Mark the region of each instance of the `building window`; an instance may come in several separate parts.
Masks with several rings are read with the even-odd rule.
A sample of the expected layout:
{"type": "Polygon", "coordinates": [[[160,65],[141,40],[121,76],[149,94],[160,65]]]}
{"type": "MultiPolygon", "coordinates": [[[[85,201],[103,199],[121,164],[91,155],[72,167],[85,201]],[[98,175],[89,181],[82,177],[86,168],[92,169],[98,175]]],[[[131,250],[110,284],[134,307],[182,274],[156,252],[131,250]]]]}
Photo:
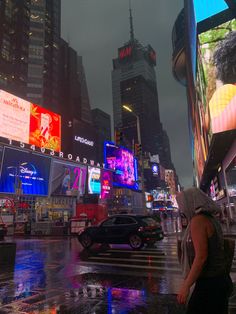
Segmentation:
{"type": "Polygon", "coordinates": [[[2,48],[1,52],[2,58],[6,59],[5,60],[9,61],[10,57],[10,43],[8,38],[4,37],[2,43],[2,48]]]}

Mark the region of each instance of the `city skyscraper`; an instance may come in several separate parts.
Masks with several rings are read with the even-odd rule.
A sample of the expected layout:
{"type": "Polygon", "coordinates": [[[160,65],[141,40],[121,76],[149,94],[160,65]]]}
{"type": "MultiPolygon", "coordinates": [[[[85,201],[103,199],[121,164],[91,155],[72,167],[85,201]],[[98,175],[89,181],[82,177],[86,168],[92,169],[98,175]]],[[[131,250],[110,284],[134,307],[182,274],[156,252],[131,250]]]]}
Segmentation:
{"type": "Polygon", "coordinates": [[[141,139],[143,151],[151,153],[153,155],[158,154],[160,158],[160,162],[164,167],[173,169],[173,165],[171,159],[169,140],[167,134],[163,129],[160,119],[159,108],[157,85],[155,69],[156,63],[156,53],[150,45],[144,46],[135,38],[131,8],[130,9],[130,40],[118,49],[118,57],[113,60],[112,83],[114,121],[114,129],[122,130],[124,137],[124,144],[132,149],[134,145],[138,141],[137,128],[137,123],[135,115],[129,112],[123,110],[122,105],[128,105],[139,118],[140,122],[141,139]]]}
{"type": "Polygon", "coordinates": [[[29,44],[28,68],[27,91],[27,99],[51,110],[57,111],[59,102],[58,96],[59,72],[59,50],[60,32],[61,24],[60,20],[61,14],[61,0],[30,0],[30,10],[29,44]]]}
{"type": "Polygon", "coordinates": [[[103,111],[97,108],[93,109],[92,110],[93,125],[96,131],[97,150],[96,154],[97,156],[97,160],[101,163],[105,162],[104,161],[104,141],[110,141],[111,139],[111,119],[110,115],[103,111]]]}
{"type": "Polygon", "coordinates": [[[59,101],[58,97],[59,69],[59,50],[60,30],[61,0],[0,0],[0,17],[2,26],[0,29],[0,87],[5,90],[46,108],[53,111],[58,111],[58,107],[59,101]]]}
{"type": "Polygon", "coordinates": [[[29,29],[30,15],[29,6],[30,0],[24,0],[20,1],[14,0],[0,0],[0,19],[1,23],[0,32],[0,88],[24,98],[26,97],[27,89],[28,58],[29,38],[29,29]]]}

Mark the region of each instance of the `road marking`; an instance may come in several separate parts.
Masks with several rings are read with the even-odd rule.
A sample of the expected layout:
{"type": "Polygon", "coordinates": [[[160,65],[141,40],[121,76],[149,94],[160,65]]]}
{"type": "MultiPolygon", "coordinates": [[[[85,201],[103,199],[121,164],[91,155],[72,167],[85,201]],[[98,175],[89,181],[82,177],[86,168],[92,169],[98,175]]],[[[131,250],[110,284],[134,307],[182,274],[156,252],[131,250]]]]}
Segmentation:
{"type": "Polygon", "coordinates": [[[99,266],[109,266],[123,268],[132,268],[143,269],[156,270],[171,271],[175,271],[179,273],[181,273],[181,272],[180,268],[172,268],[156,266],[157,267],[151,266],[145,266],[145,267],[142,265],[138,266],[140,265],[121,264],[103,263],[90,262],[88,261],[89,262],[84,262],[79,264],[79,265],[84,266],[90,265],[99,266]]]}
{"type": "MultiPolygon", "coordinates": [[[[113,249],[109,249],[111,250],[107,250],[107,252],[112,252],[127,253],[131,252],[129,253],[140,253],[145,254],[156,253],[158,254],[163,253],[161,254],[167,256],[167,252],[165,252],[162,250],[142,250],[144,251],[140,250],[129,250],[113,249]]],[[[172,252],[168,252],[168,254],[173,255],[177,255],[177,253],[175,254],[172,252]]]]}
{"type": "MultiPolygon", "coordinates": [[[[147,255],[154,258],[163,259],[172,259],[178,261],[178,258],[173,256],[168,256],[164,255],[166,256],[161,255],[157,256],[158,255],[147,255]]],[[[130,255],[133,257],[145,257],[144,255],[132,254],[130,255]]]]}
{"type": "MultiPolygon", "coordinates": [[[[140,262],[144,263],[149,262],[148,256],[147,259],[134,259],[122,258],[116,257],[118,258],[113,258],[107,257],[109,258],[103,257],[90,257],[87,259],[92,260],[90,259],[95,260],[101,260],[118,261],[123,261],[128,262],[126,261],[133,262],[140,262]]],[[[174,264],[178,264],[178,262],[176,261],[165,261],[165,263],[174,264]]],[[[155,264],[159,263],[163,264],[163,261],[151,261],[151,263],[155,264]]]]}

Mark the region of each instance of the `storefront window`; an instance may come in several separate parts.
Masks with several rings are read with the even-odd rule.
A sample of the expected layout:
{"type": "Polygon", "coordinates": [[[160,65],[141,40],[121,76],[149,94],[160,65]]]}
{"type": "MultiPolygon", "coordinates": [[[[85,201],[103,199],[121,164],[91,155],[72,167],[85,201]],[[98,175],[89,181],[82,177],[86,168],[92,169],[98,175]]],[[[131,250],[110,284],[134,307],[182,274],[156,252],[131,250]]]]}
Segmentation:
{"type": "Polygon", "coordinates": [[[229,197],[236,199],[236,157],[234,157],[234,158],[226,170],[226,178],[227,182],[228,190],[229,197]]]}

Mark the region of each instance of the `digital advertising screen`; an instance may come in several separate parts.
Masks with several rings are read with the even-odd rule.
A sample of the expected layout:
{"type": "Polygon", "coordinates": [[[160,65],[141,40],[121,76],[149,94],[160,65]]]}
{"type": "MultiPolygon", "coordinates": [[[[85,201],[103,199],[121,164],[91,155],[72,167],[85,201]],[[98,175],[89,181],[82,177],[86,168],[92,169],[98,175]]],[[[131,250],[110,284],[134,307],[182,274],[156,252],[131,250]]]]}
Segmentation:
{"type": "Polygon", "coordinates": [[[101,169],[99,168],[89,166],[88,169],[88,193],[91,194],[100,194],[101,192],[101,169]]]}
{"type": "Polygon", "coordinates": [[[110,142],[105,142],[104,146],[105,152],[104,150],[105,165],[107,169],[113,170],[113,185],[116,186],[125,187],[134,189],[138,189],[137,178],[137,166],[136,161],[132,152],[124,148],[117,146],[110,142]]]}
{"type": "Polygon", "coordinates": [[[111,199],[113,194],[112,192],[113,182],[113,173],[111,171],[103,169],[101,175],[101,199],[111,199]]]}
{"type": "Polygon", "coordinates": [[[36,146],[54,150],[54,151],[59,152],[61,149],[61,117],[57,114],[47,110],[44,108],[40,107],[35,104],[31,104],[30,127],[29,139],[29,143],[36,146]]]}
{"type": "Polygon", "coordinates": [[[193,0],[195,13],[196,21],[198,23],[219,13],[229,8],[225,0],[193,0]]]}
{"type": "Polygon", "coordinates": [[[83,195],[85,191],[86,179],[87,171],[86,166],[81,165],[73,163],[65,162],[61,161],[53,160],[51,169],[51,195],[75,195],[75,196],[79,195],[83,195]]]}
{"type": "Polygon", "coordinates": [[[49,183],[50,169],[51,158],[28,152],[10,148],[5,147],[4,151],[2,167],[1,166],[0,187],[0,192],[5,193],[15,193],[17,189],[21,190],[21,195],[36,195],[47,196],[48,194],[49,183]]]}
{"type": "Polygon", "coordinates": [[[0,137],[6,138],[24,143],[55,150],[55,151],[59,152],[61,148],[61,117],[57,114],[31,103],[5,91],[0,90],[0,137]]]}
{"type": "Polygon", "coordinates": [[[194,140],[194,160],[197,175],[200,181],[203,172],[205,163],[207,159],[209,149],[213,135],[216,137],[224,132],[226,133],[236,129],[236,64],[235,60],[236,50],[236,20],[232,19],[227,22],[202,33],[198,37],[197,65],[196,84],[196,102],[192,104],[191,113],[193,126],[194,140]]]}
{"type": "Polygon", "coordinates": [[[236,67],[235,63],[236,47],[236,20],[234,19],[209,30],[199,35],[199,61],[202,67],[198,72],[199,78],[199,102],[202,102],[203,110],[204,115],[203,119],[203,125],[208,133],[214,134],[231,130],[236,129],[236,67]]]}

